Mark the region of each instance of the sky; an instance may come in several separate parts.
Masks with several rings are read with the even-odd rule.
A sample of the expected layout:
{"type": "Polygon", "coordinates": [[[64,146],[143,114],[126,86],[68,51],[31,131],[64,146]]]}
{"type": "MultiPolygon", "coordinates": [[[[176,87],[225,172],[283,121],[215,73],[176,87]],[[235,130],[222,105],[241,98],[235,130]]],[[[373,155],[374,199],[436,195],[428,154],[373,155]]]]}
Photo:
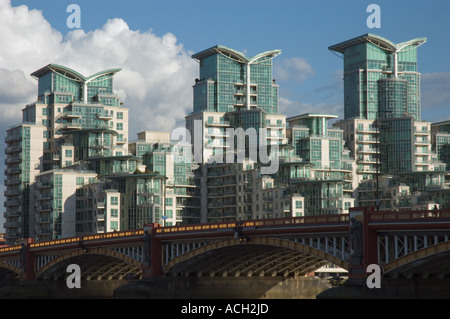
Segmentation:
{"type": "MultiPolygon", "coordinates": [[[[121,68],[114,81],[115,91],[129,110],[129,140],[135,140],[138,132],[145,130],[170,131],[177,127],[184,127],[185,116],[192,111],[192,86],[199,71],[199,65],[190,55],[216,45],[223,45],[241,52],[250,57],[265,51],[279,49],[283,53],[273,60],[273,75],[280,87],[279,107],[280,113],[290,116],[311,112],[321,112],[343,116],[343,59],[327,49],[332,45],[368,33],[377,34],[397,43],[420,37],[427,37],[427,42],[418,48],[419,70],[422,74],[421,83],[422,120],[434,122],[450,119],[450,51],[449,30],[450,0],[421,1],[417,0],[303,0],[195,0],[130,0],[126,1],[88,0],[0,0],[0,140],[4,141],[7,129],[21,120],[21,111],[24,106],[35,101],[37,97],[37,81],[29,75],[49,63],[63,64],[86,76],[111,68],[121,68]],[[378,4],[380,28],[370,28],[367,21],[374,12],[366,10],[370,4],[378,4]],[[73,3],[79,7],[79,19],[74,19],[77,12],[70,8],[73,3]],[[70,22],[80,21],[79,29],[70,22]]],[[[4,176],[0,176],[0,201],[3,202],[4,176]]],[[[0,172],[4,171],[4,151],[0,155],[0,172]]]]}

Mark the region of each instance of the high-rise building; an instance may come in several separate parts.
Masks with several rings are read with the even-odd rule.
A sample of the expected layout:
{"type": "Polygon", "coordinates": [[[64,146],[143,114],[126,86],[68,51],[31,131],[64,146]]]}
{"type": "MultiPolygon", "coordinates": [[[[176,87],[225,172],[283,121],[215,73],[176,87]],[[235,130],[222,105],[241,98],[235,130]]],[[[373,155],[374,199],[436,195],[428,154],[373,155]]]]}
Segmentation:
{"type": "MultiPolygon", "coordinates": [[[[442,208],[447,206],[447,183],[445,179],[445,164],[438,160],[438,156],[433,151],[440,152],[441,159],[445,159],[445,148],[436,147],[432,148],[432,142],[437,137],[432,135],[430,122],[421,121],[420,78],[417,48],[428,40],[423,37],[396,44],[380,36],[372,34],[366,34],[328,47],[333,51],[343,55],[344,65],[344,119],[333,125],[344,130],[344,138],[356,161],[359,186],[355,194],[359,205],[372,205],[380,209],[405,209],[424,208],[427,201],[437,203],[442,208]]],[[[435,125],[436,131],[441,130],[445,126],[435,125]]],[[[445,136],[441,135],[439,141],[444,142],[445,136]]]]}
{"type": "Polygon", "coordinates": [[[450,121],[440,121],[442,122],[432,123],[431,126],[432,150],[437,154],[437,159],[441,161],[446,164],[446,170],[450,170],[450,121]]]}
{"type": "MultiPolygon", "coordinates": [[[[123,107],[118,96],[113,93],[113,77],[120,69],[106,70],[87,77],[69,68],[55,64],[50,64],[30,74],[39,81],[37,101],[28,105],[22,111],[22,123],[9,129],[5,140],[7,157],[6,161],[5,222],[6,237],[9,243],[25,237],[38,237],[42,239],[58,238],[78,234],[76,230],[83,227],[76,226],[82,215],[77,213],[75,207],[82,204],[80,200],[75,200],[77,190],[88,183],[96,182],[111,174],[119,172],[134,173],[140,159],[128,155],[127,143],[128,135],[128,109],[123,107]]],[[[89,220],[96,220],[96,211],[91,208],[89,220]]]]}
{"type": "Polygon", "coordinates": [[[265,52],[250,58],[241,53],[223,46],[216,46],[191,56],[199,62],[200,75],[193,87],[194,103],[193,112],[186,117],[186,126],[191,134],[194,154],[201,167],[202,221],[219,221],[256,218],[268,218],[345,212],[354,204],[352,199],[354,162],[349,156],[349,151],[344,149],[342,129],[328,129],[328,119],[337,117],[320,114],[307,114],[288,119],[278,111],[278,86],[272,76],[272,59],[282,52],[275,50],[265,52]],[[265,173],[262,168],[269,163],[263,161],[265,153],[279,164],[274,172],[265,173]],[[239,138],[237,132],[244,132],[244,147],[239,147],[239,138]],[[252,156],[252,151],[258,152],[257,156],[252,156]],[[252,141],[251,131],[256,135],[252,141]],[[267,149],[260,147],[266,145],[267,149]]]}
{"type": "Polygon", "coordinates": [[[4,216],[6,221],[4,225],[5,231],[5,238],[9,244],[22,237],[29,237],[33,232],[33,224],[35,219],[34,212],[34,202],[35,204],[34,192],[35,188],[34,181],[36,177],[42,170],[43,138],[46,127],[40,124],[22,123],[7,130],[7,134],[5,140],[6,144],[5,175],[5,183],[6,189],[4,193],[5,197],[5,211],[4,216]]]}
{"type": "Polygon", "coordinates": [[[374,120],[378,118],[401,117],[405,115],[410,115],[416,120],[420,121],[420,75],[418,68],[417,47],[425,43],[427,39],[423,37],[396,44],[380,36],[373,34],[367,34],[330,46],[329,50],[343,54],[344,64],[344,120],[354,118],[374,120]]]}
{"type": "Polygon", "coordinates": [[[170,132],[143,131],[138,133],[138,140],[129,143],[129,149],[131,153],[142,159],[142,163],[146,168],[144,173],[156,173],[166,177],[164,184],[164,194],[165,200],[162,217],[162,225],[169,226],[183,223],[188,224],[199,223],[201,218],[200,213],[200,189],[194,174],[198,165],[194,164],[191,148],[191,144],[172,140],[170,132]]]}
{"type": "Polygon", "coordinates": [[[239,127],[245,130],[252,128],[257,131],[261,128],[267,128],[266,123],[275,122],[277,126],[269,125],[268,144],[283,139],[285,132],[285,116],[278,114],[278,86],[273,79],[272,72],[272,59],[282,53],[280,50],[273,50],[261,53],[252,57],[247,57],[242,53],[223,46],[218,45],[192,55],[192,58],[199,62],[199,77],[195,81],[193,88],[193,112],[186,117],[186,126],[191,135],[194,153],[198,162],[207,163],[213,156],[216,160],[228,151],[229,145],[226,128],[235,128],[239,127]]]}
{"type": "Polygon", "coordinates": [[[426,38],[418,38],[396,44],[380,36],[372,34],[366,34],[329,47],[329,49],[342,54],[344,61],[344,119],[334,125],[346,131],[345,136],[348,146],[352,151],[358,162],[358,172],[360,180],[375,178],[377,174],[392,174],[415,171],[426,171],[434,169],[431,157],[431,142],[429,134],[429,123],[421,122],[420,91],[420,75],[418,68],[417,47],[426,42],[426,38]]]}
{"type": "MultiPolygon", "coordinates": [[[[350,156],[350,152],[344,145],[343,130],[328,127],[328,121],[338,116],[328,114],[309,113],[291,117],[287,119],[289,125],[288,132],[289,140],[293,150],[293,158],[297,158],[283,164],[290,169],[295,168],[295,172],[289,172],[289,182],[292,192],[299,194],[304,197],[304,209],[307,214],[312,215],[347,213],[349,208],[354,206],[353,191],[356,186],[355,173],[355,161],[350,156]]],[[[281,176],[285,175],[281,169],[281,176]]]]}
{"type": "MultiPolygon", "coordinates": [[[[223,46],[218,45],[192,55],[193,59],[199,63],[199,75],[193,87],[193,112],[186,117],[186,127],[191,136],[195,161],[202,164],[200,168],[201,209],[202,221],[212,221],[245,219],[264,216],[269,217],[276,216],[271,203],[256,203],[256,189],[258,184],[262,150],[261,145],[265,145],[264,151],[268,159],[276,153],[270,145],[279,145],[287,143],[286,134],[286,117],[278,112],[278,86],[272,76],[272,59],[281,54],[281,50],[271,50],[249,57],[240,52],[223,46]]],[[[264,187],[270,184],[264,182],[264,187]]]]}

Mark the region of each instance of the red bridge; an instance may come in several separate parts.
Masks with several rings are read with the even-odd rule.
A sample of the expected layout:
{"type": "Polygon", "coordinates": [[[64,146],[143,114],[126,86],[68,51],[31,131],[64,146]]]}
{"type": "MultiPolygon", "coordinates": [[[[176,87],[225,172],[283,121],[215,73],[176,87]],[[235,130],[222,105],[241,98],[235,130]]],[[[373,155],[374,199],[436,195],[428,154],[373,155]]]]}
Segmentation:
{"type": "Polygon", "coordinates": [[[82,280],[113,280],[140,279],[144,277],[159,276],[285,276],[305,275],[326,264],[331,263],[348,270],[350,278],[367,278],[366,267],[371,264],[380,264],[384,277],[411,277],[415,276],[444,278],[450,275],[449,260],[450,210],[390,212],[376,212],[371,208],[353,208],[349,215],[331,215],[246,221],[239,223],[233,222],[162,227],[158,225],[150,225],[143,230],[125,231],[25,244],[0,248],[0,280],[64,280],[67,276],[66,267],[71,264],[79,264],[82,274],[82,280]]]}

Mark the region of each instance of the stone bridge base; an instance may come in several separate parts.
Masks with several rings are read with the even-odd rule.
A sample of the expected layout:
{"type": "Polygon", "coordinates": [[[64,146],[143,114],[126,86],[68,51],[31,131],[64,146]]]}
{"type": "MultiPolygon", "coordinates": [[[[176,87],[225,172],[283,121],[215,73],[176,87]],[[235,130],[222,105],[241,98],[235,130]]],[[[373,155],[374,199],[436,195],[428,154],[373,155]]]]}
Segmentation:
{"type": "Polygon", "coordinates": [[[81,281],[81,288],[68,288],[65,281],[37,281],[18,281],[4,286],[0,286],[0,299],[108,299],[112,298],[114,289],[128,282],[127,281],[119,280],[103,280],[81,281]]]}
{"type": "Polygon", "coordinates": [[[288,278],[276,277],[157,277],[127,284],[115,289],[114,294],[114,298],[121,299],[137,299],[141,298],[146,299],[315,299],[316,295],[331,287],[326,282],[314,277],[296,277],[288,278]]]}
{"type": "Polygon", "coordinates": [[[317,299],[450,299],[450,278],[430,278],[415,277],[411,278],[383,278],[381,281],[381,288],[369,288],[365,285],[355,285],[345,284],[342,286],[329,289],[322,292],[317,295],[317,299]]]}

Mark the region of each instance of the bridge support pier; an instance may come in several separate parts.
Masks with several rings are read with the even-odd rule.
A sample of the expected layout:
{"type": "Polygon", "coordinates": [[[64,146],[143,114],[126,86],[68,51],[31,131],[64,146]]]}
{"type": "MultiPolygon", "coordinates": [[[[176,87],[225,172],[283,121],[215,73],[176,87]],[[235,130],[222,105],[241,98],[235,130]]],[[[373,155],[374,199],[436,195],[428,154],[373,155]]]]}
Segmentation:
{"type": "Polygon", "coordinates": [[[114,299],[315,299],[316,295],[329,288],[329,285],[318,278],[301,276],[288,278],[281,276],[259,277],[229,277],[216,276],[214,277],[198,277],[194,276],[174,277],[164,277],[155,277],[142,281],[129,283],[115,289],[114,294],[114,299]]]}
{"type": "Polygon", "coordinates": [[[348,285],[366,285],[367,273],[366,271],[368,266],[372,264],[377,264],[378,261],[377,232],[369,227],[369,215],[373,212],[374,208],[372,207],[359,207],[350,209],[350,238],[351,245],[349,263],[350,268],[349,271],[349,276],[347,282],[348,285]]]}
{"type": "MultiPolygon", "coordinates": [[[[148,260],[144,260],[142,264],[142,278],[145,279],[151,278],[155,276],[161,276],[164,274],[162,264],[162,246],[160,241],[156,235],[156,229],[155,224],[148,224],[144,229],[144,233],[147,232],[151,235],[149,239],[149,245],[144,244],[144,248],[149,257],[148,260]]],[[[144,238],[144,242],[148,239],[144,238]]]]}
{"type": "Polygon", "coordinates": [[[21,280],[24,281],[29,281],[34,280],[36,279],[35,268],[35,258],[34,254],[30,251],[29,246],[30,245],[24,245],[23,243],[20,254],[21,256],[21,263],[24,270],[23,275],[22,273],[21,280]]]}

